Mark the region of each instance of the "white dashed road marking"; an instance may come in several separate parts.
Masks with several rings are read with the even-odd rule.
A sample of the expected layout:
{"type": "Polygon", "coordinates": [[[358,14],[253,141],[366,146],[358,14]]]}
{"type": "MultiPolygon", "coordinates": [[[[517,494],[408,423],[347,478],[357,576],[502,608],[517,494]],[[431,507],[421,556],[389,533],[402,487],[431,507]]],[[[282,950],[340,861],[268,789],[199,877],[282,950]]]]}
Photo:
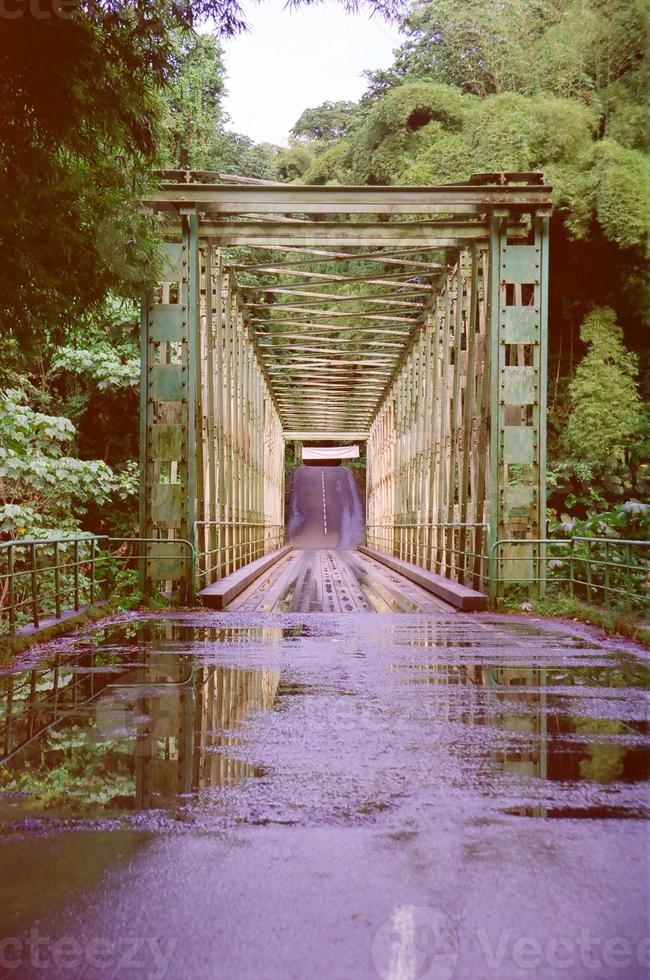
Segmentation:
{"type": "Polygon", "coordinates": [[[323,520],[324,532],[326,536],[328,532],[327,529],[327,515],[326,502],[325,489],[324,470],[321,473],[322,490],[323,512],[323,520]]]}

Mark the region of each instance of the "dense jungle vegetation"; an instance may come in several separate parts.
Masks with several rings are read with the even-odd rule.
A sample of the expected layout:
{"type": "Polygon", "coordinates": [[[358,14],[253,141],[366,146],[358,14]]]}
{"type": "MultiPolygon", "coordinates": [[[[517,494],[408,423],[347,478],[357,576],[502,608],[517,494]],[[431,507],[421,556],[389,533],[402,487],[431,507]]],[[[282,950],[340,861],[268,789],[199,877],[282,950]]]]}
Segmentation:
{"type": "MultiPolygon", "coordinates": [[[[544,171],[556,192],[552,221],[549,393],[549,482],[551,521],[650,538],[648,510],[628,503],[648,501],[650,444],[647,250],[648,246],[647,9],[644,0],[417,0],[401,11],[402,44],[389,71],[367,71],[367,91],[359,103],[341,102],[306,108],[291,131],[288,147],[261,145],[230,131],[222,103],[226,81],[219,36],[241,29],[242,12],[232,0],[207,0],[184,7],[149,0],[135,3],[95,2],[66,17],[19,17],[2,25],[7,41],[0,51],[0,148],[3,156],[0,234],[4,244],[0,275],[1,356],[0,363],[0,532],[4,538],[84,528],[114,534],[137,533],[138,294],[155,272],[156,236],[135,204],[157,168],[199,168],[276,180],[315,183],[423,184],[464,180],[477,171],[544,171]],[[196,34],[192,27],[208,15],[216,26],[215,34],[196,34]]],[[[374,7],[397,17],[390,3],[374,7]]]]}

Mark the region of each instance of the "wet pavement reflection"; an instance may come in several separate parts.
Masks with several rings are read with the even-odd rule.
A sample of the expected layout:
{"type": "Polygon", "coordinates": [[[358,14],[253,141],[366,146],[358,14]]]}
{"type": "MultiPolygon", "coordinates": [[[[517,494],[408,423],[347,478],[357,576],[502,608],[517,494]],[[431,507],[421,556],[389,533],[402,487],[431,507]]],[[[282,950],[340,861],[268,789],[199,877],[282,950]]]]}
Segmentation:
{"type": "Polygon", "coordinates": [[[204,644],[269,643],[294,631],[266,629],[196,629],[165,622],[107,629],[80,646],[84,649],[47,658],[28,671],[8,673],[0,679],[0,742],[1,814],[33,809],[36,804],[65,816],[170,806],[181,795],[263,774],[261,767],[228,757],[228,748],[238,743],[236,729],[252,712],[268,710],[274,702],[280,678],[279,670],[247,670],[198,663],[187,648],[204,644]]]}
{"type": "MultiPolygon", "coordinates": [[[[62,817],[103,816],[174,806],[199,806],[202,792],[266,774],[263,733],[251,759],[241,757],[243,723],[263,712],[286,712],[291,695],[300,703],[291,707],[302,738],[321,737],[323,721],[333,726],[335,739],[355,737],[339,705],[351,694],[360,735],[369,695],[377,711],[376,675],[364,691],[362,669],[359,688],[333,685],[321,699],[298,651],[300,643],[319,644],[307,625],[207,627],[165,619],[108,626],[77,640],[56,645],[28,670],[7,671],[0,678],[0,821],[19,825],[20,819],[40,812],[62,817]],[[215,662],[234,653],[254,652],[272,658],[275,647],[286,667],[249,668],[215,662]],[[299,680],[307,672],[310,683],[299,680]]],[[[423,737],[432,724],[446,724],[458,748],[458,761],[467,763],[468,730],[477,726],[494,730],[494,736],[479,735],[473,767],[507,775],[528,786],[531,778],[575,788],[583,782],[615,787],[649,782],[647,699],[650,673],[642,662],[613,656],[593,662],[594,646],[575,638],[551,637],[535,628],[466,626],[463,639],[449,631],[448,624],[414,623],[383,631],[359,649],[348,642],[342,657],[356,656],[383,670],[385,689],[380,715],[399,716],[404,725],[421,722],[423,737]],[[499,665],[492,661],[514,656],[520,661],[565,654],[565,662],[556,666],[499,665]],[[389,661],[376,656],[378,637],[389,661]]],[[[515,815],[556,816],[647,815],[646,801],[640,797],[628,802],[570,806],[548,805],[504,807],[503,812],[515,815]]],[[[344,636],[321,636],[323,645],[347,643],[344,636]]],[[[498,797],[496,779],[490,790],[498,797]]]]}
{"type": "MultiPolygon", "coordinates": [[[[446,902],[459,909],[500,882],[547,874],[554,894],[573,895],[582,880],[607,880],[624,920],[638,906],[645,876],[642,858],[650,781],[648,712],[650,669],[632,649],[597,641],[582,632],[482,616],[329,616],[286,614],[187,613],[170,616],[132,618],[53,642],[0,671],[0,868],[19,868],[20,888],[32,895],[29,903],[16,901],[16,874],[0,874],[0,906],[12,909],[16,928],[25,928],[34,916],[51,915],[61,902],[61,889],[88,867],[89,834],[117,876],[108,890],[119,888],[121,851],[146,863],[153,841],[174,841],[162,864],[169,888],[176,889],[178,842],[219,841],[219,868],[226,862],[223,882],[207,864],[194,874],[208,908],[218,881],[229,894],[240,894],[242,873],[226,870],[245,842],[266,871],[288,876],[301,846],[308,880],[314,856],[302,833],[336,834],[313,887],[329,891],[333,909],[348,886],[335,881],[346,871],[363,879],[371,865],[399,882],[397,893],[409,897],[419,881],[421,906],[445,884],[446,902]],[[44,893],[37,885],[43,870],[29,855],[46,851],[52,841],[66,853],[66,869],[44,893]],[[353,833],[367,835],[372,855],[343,857],[353,833]],[[627,846],[619,828],[640,828],[627,846]],[[266,845],[268,833],[289,835],[266,845]]],[[[487,975],[470,966],[457,976],[475,980],[487,975]]],[[[228,977],[263,975],[243,970],[233,961],[228,977]]],[[[209,976],[197,965],[173,976],[209,976]]],[[[340,976],[376,976],[362,965],[340,976]]],[[[505,918],[523,913],[512,901],[505,918]]],[[[309,975],[333,976],[324,966],[309,975]]],[[[368,899],[367,920],[376,922],[368,899]]]]}

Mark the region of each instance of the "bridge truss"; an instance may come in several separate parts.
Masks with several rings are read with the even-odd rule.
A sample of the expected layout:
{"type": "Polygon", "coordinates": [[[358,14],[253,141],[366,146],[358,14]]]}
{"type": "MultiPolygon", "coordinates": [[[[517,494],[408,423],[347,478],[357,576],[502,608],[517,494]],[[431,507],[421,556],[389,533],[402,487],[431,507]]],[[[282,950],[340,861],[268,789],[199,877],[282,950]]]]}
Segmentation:
{"type": "Polygon", "coordinates": [[[486,565],[488,540],[545,538],[545,415],[549,220],[552,195],[541,174],[480,174],[463,184],[428,187],[330,187],[271,184],[201,172],[166,172],[147,204],[159,215],[167,241],[160,286],[145,297],[142,316],[141,535],[158,539],[143,570],[147,585],[160,581],[187,586],[177,538],[197,545],[200,578],[205,585],[280,545],[284,526],[284,448],[286,440],[359,440],[367,443],[367,517],[369,545],[485,589],[490,580],[531,578],[507,548],[500,549],[498,567],[486,565]]]}

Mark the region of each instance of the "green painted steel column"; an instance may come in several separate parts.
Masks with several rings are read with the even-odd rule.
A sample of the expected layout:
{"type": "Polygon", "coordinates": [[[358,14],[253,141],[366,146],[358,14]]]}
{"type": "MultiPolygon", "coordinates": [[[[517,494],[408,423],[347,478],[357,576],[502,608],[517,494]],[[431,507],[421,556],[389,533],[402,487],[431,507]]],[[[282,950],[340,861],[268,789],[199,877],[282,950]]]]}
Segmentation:
{"type": "Polygon", "coordinates": [[[499,263],[502,217],[492,214],[490,220],[488,305],[488,331],[489,353],[488,364],[490,384],[490,427],[489,431],[490,449],[490,507],[488,545],[489,562],[488,567],[489,591],[490,606],[494,604],[497,594],[497,579],[496,556],[491,548],[498,537],[499,513],[499,481],[498,477],[499,455],[499,416],[500,412],[499,395],[499,263]]]}
{"type": "MultiPolygon", "coordinates": [[[[184,216],[183,227],[183,245],[186,246],[187,266],[187,387],[186,425],[187,429],[187,455],[186,508],[184,532],[181,536],[195,544],[195,526],[197,502],[197,405],[198,401],[197,382],[197,375],[200,371],[201,346],[200,341],[200,264],[198,233],[198,216],[195,209],[184,216]]],[[[186,578],[185,583],[186,597],[191,600],[194,590],[194,572],[192,564],[189,560],[186,564],[186,578]]]]}
{"type": "Polygon", "coordinates": [[[489,313],[490,333],[490,402],[491,492],[490,523],[491,541],[532,541],[528,547],[517,544],[501,545],[499,554],[492,553],[490,565],[490,595],[493,602],[497,598],[501,585],[508,582],[526,584],[534,594],[542,586],[544,558],[540,545],[532,543],[546,536],[546,380],[548,281],[548,217],[534,217],[532,241],[508,242],[506,217],[496,213],[491,220],[489,313]]]}
{"type": "MultiPolygon", "coordinates": [[[[147,499],[150,489],[147,470],[148,422],[148,382],[149,378],[148,369],[149,319],[148,314],[153,302],[153,297],[150,291],[143,295],[141,306],[140,329],[140,391],[139,398],[140,420],[139,465],[140,480],[139,495],[139,535],[143,537],[147,536],[147,499]]],[[[146,556],[143,551],[138,562],[138,579],[140,591],[145,595],[148,591],[148,586],[146,568],[146,556]]]]}
{"type": "MultiPolygon", "coordinates": [[[[548,331],[549,279],[549,217],[545,216],[536,220],[536,239],[540,252],[539,370],[539,385],[538,454],[539,476],[538,484],[539,504],[539,535],[543,540],[548,537],[547,522],[547,481],[546,477],[547,459],[547,393],[548,331]]],[[[547,545],[540,545],[540,593],[544,591],[547,565],[546,560],[547,545]]]]}

